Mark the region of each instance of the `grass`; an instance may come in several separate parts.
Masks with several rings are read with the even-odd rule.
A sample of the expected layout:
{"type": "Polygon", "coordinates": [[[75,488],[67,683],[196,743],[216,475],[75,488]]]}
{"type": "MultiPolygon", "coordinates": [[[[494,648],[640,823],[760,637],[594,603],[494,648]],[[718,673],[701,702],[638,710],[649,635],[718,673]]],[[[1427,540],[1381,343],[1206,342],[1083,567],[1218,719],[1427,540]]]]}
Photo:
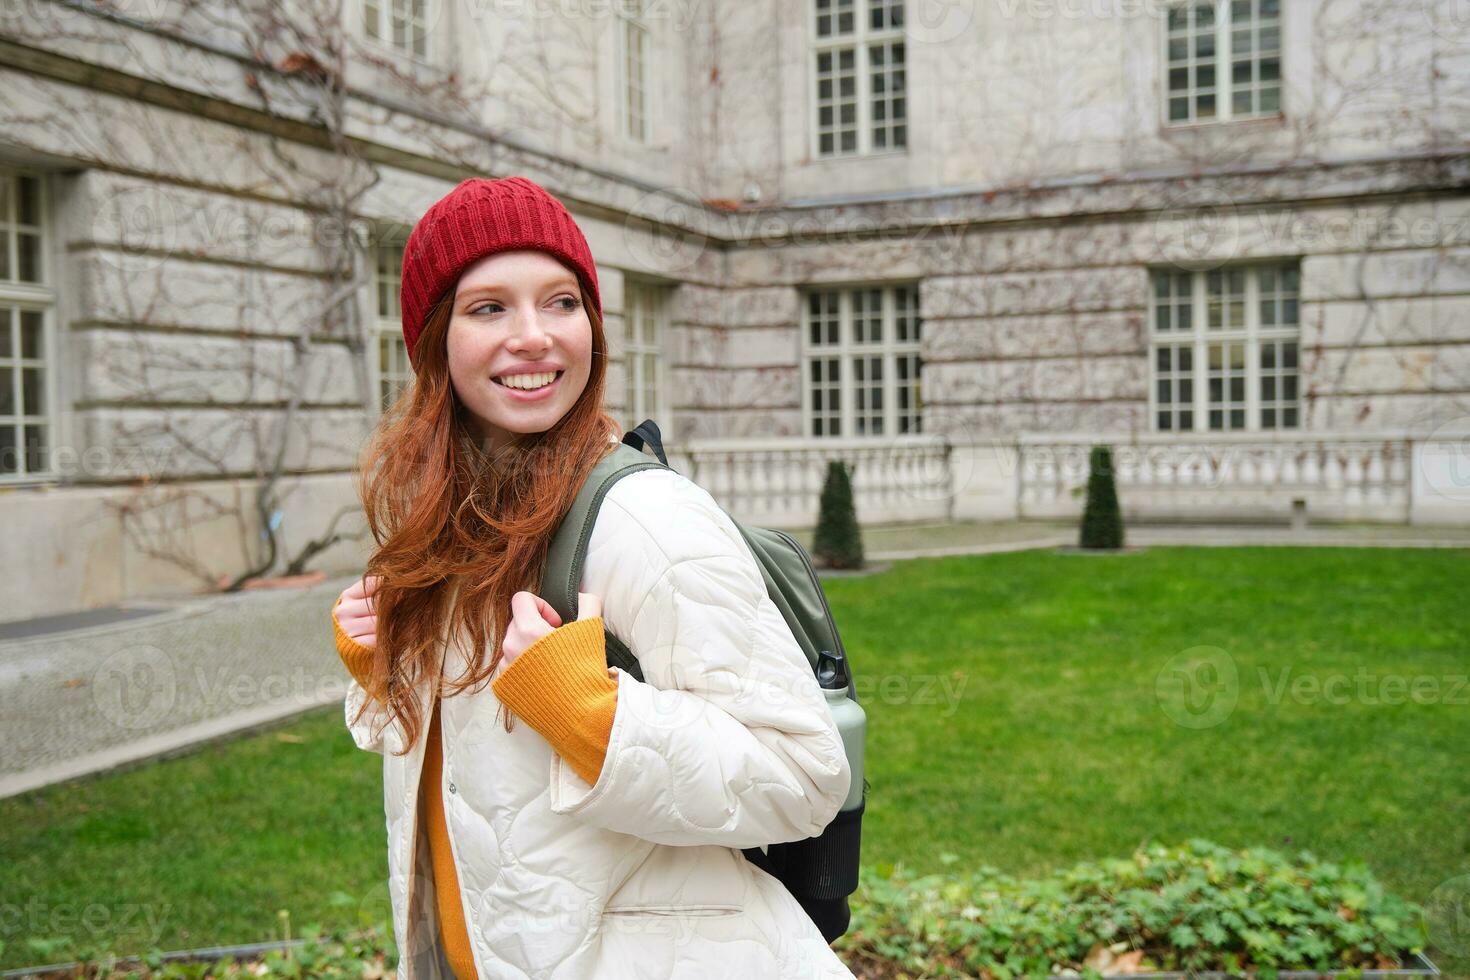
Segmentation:
{"type": "MultiPolygon", "coordinates": [[[[864,860],[940,871],[939,852],[1022,876],[1130,850],[1143,839],[1207,838],[1232,848],[1260,844],[1337,859],[1362,858],[1393,891],[1422,904],[1438,885],[1470,870],[1470,768],[1464,764],[1470,705],[1470,626],[1463,609],[1470,554],[1465,550],[1155,547],[1136,554],[1060,556],[1048,551],[898,562],[885,574],[823,582],[860,680],[870,726],[864,860]],[[1167,688],[1177,666],[1210,683],[1209,668],[1234,665],[1237,681],[1222,688],[1203,728],[1167,688]]],[[[272,732],[212,747],[184,758],[0,802],[0,894],[19,913],[0,917],[0,968],[38,962],[26,936],[77,936],[128,951],[254,941],[279,935],[275,910],[289,907],[294,923],[342,924],[387,910],[380,757],[356,750],[333,707],[272,732]],[[341,908],[328,905],[334,891],[352,897],[341,908]]],[[[1470,961],[1440,955],[1441,966],[1465,973],[1470,961]]]]}

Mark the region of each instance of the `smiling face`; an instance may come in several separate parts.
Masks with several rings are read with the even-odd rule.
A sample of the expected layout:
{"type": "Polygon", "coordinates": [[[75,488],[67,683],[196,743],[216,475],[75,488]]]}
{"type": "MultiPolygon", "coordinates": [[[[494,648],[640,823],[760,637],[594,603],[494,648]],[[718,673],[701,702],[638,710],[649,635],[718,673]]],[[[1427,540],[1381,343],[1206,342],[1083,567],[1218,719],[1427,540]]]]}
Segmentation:
{"type": "Polygon", "coordinates": [[[446,340],[449,371],[454,392],[473,418],[490,451],[512,446],[518,434],[542,432],[554,426],[574,405],[587,385],[591,371],[592,329],[577,276],[552,255],[532,249],[492,253],[466,268],[457,284],[446,340]]]}

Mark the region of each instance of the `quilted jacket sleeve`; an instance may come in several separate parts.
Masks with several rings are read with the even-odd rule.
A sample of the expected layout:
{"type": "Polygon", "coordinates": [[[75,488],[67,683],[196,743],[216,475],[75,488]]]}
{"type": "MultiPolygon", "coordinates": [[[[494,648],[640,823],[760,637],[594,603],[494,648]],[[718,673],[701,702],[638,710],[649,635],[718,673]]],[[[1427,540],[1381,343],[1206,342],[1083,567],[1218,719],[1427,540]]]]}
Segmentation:
{"type": "Polygon", "coordinates": [[[356,745],[363,750],[382,754],[384,750],[382,731],[386,709],[376,700],[355,724],[353,720],[368,696],[362,682],[367,678],[367,667],[373,651],[353,640],[341,627],[335,615],[335,608],[341,601],[340,596],[331,614],[335,644],[340,657],[350,676],[344,701],[345,721],[356,745]]]}
{"type": "Polygon", "coordinates": [[[815,837],[836,814],[849,791],[851,772],[837,727],[807,660],[766,589],[757,562],[731,520],[703,488],[670,471],[648,470],[621,479],[605,500],[590,544],[582,588],[605,596],[604,620],[639,659],[645,683],[618,669],[617,707],[602,768],[595,783],[588,784],[558,757],[552,760],[551,809],[605,828],[664,844],[748,847],[815,837]]]}

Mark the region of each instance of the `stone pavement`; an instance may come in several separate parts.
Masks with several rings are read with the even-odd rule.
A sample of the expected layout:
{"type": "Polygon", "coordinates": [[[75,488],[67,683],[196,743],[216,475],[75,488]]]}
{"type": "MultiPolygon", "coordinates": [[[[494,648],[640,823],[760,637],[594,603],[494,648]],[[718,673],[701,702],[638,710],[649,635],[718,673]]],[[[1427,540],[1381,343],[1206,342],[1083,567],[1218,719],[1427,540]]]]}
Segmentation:
{"type": "MultiPolygon", "coordinates": [[[[115,611],[111,622],[103,612],[6,625],[0,632],[0,798],[80,776],[185,751],[204,742],[273,724],[318,706],[342,702],[348,677],[333,648],[328,614],[336,596],[355,576],[340,576],[310,587],[140,601],[115,611]]],[[[1127,544],[1470,547],[1470,529],[1369,525],[1312,526],[1296,533],[1286,526],[1128,525],[1127,544]]],[[[1075,523],[1026,521],[864,528],[865,555],[873,562],[928,556],[1048,548],[1077,543],[1075,523]]],[[[795,534],[808,547],[811,532],[795,534]]]]}
{"type": "Polygon", "coordinates": [[[353,578],[345,575],[307,588],[249,590],[235,594],[185,597],[136,603],[165,611],[111,623],[0,641],[0,798],[69,778],[183,750],[214,738],[266,725],[344,698],[348,675],[335,652],[328,615],[336,597],[353,578]]]}

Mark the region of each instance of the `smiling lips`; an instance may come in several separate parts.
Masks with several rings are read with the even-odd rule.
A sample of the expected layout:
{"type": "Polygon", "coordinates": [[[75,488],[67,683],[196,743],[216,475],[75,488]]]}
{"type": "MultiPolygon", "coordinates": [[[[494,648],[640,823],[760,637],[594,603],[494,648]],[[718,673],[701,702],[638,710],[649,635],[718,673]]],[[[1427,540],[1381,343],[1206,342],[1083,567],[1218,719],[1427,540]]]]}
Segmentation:
{"type": "Polygon", "coordinates": [[[493,382],[520,400],[524,400],[543,396],[554,389],[565,371],[551,371],[531,374],[518,374],[492,378],[493,382]]]}
{"type": "Polygon", "coordinates": [[[548,371],[546,372],[507,375],[491,379],[503,386],[523,390],[533,390],[550,383],[560,376],[561,371],[548,371]]]}

